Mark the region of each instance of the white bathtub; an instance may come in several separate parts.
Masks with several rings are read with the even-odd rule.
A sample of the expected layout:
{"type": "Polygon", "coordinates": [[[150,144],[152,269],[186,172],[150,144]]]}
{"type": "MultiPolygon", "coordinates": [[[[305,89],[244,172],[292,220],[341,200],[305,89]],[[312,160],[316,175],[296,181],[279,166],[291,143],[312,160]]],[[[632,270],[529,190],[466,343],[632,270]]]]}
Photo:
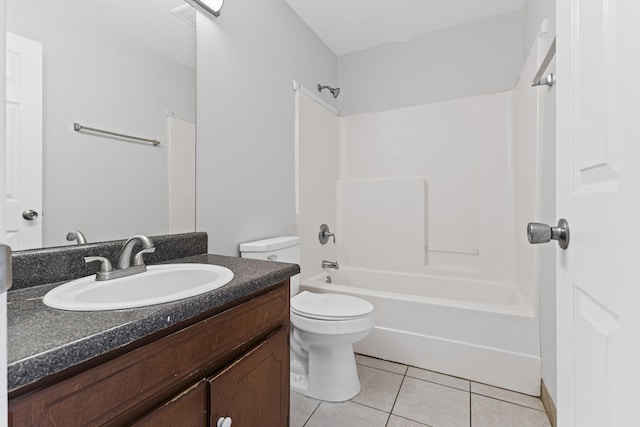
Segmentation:
{"type": "Polygon", "coordinates": [[[330,273],[333,284],[324,283],[328,274],[321,274],[301,283],[301,290],[347,294],[364,298],[375,306],[376,327],[366,339],[354,346],[356,352],[497,386],[533,395],[540,395],[540,357],[538,319],[514,286],[474,280],[387,272],[364,269],[344,267],[330,273]]]}

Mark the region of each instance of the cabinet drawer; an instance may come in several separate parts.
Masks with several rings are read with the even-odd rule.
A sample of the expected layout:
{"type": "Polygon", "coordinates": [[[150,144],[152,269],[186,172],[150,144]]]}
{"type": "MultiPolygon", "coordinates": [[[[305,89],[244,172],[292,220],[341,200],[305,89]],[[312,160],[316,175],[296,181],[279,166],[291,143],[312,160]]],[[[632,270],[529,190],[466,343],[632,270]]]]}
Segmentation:
{"type": "Polygon", "coordinates": [[[210,425],[215,426],[219,417],[231,417],[233,425],[242,426],[281,427],[288,426],[289,406],[289,350],[288,343],[289,335],[287,326],[283,328],[239,359],[210,380],[210,425]]]}
{"type": "Polygon", "coordinates": [[[208,416],[207,412],[208,406],[208,385],[207,381],[203,380],[202,381],[175,397],[144,417],[132,424],[132,427],[207,427],[208,416]]]}
{"type": "Polygon", "coordinates": [[[127,422],[140,416],[165,401],[196,380],[212,374],[228,361],[229,356],[245,350],[244,346],[258,337],[264,337],[284,324],[288,325],[288,314],[289,306],[287,281],[283,283],[275,290],[188,327],[46,388],[12,399],[9,403],[9,425],[22,426],[57,425],[66,427],[78,425],[97,425],[127,422]]]}

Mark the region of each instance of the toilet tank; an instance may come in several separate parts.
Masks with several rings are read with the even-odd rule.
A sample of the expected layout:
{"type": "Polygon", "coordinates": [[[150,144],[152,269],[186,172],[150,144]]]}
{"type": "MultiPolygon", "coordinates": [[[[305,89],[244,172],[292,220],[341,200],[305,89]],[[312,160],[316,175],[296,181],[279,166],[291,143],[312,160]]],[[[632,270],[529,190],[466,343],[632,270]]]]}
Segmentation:
{"type": "MultiPolygon", "coordinates": [[[[242,258],[256,259],[300,264],[300,238],[297,236],[281,236],[272,238],[249,242],[240,244],[239,248],[242,258]]],[[[290,290],[291,296],[298,294],[300,283],[300,274],[293,276],[290,280],[290,290]]]]}

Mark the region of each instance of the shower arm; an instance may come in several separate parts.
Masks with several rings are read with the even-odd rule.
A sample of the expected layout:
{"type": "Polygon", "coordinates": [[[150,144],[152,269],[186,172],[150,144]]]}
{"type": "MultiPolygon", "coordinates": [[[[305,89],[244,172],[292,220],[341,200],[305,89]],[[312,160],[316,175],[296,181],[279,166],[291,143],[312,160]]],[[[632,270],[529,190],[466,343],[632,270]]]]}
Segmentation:
{"type": "Polygon", "coordinates": [[[318,84],[317,89],[318,87],[318,92],[320,92],[325,89],[329,90],[334,98],[336,98],[338,97],[340,93],[340,89],[339,87],[335,88],[333,88],[327,85],[324,85],[318,84]]]}

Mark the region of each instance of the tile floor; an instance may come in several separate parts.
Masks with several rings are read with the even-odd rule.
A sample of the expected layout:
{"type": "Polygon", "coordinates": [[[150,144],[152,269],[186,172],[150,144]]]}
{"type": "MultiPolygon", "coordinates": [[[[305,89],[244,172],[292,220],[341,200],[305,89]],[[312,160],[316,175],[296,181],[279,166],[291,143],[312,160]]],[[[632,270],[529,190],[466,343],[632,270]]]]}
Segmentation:
{"type": "Polygon", "coordinates": [[[291,410],[290,427],[418,427],[422,426],[441,427],[551,427],[540,398],[533,397],[429,371],[364,356],[357,355],[356,360],[361,383],[361,392],[350,401],[339,403],[318,401],[291,391],[291,410]]]}

